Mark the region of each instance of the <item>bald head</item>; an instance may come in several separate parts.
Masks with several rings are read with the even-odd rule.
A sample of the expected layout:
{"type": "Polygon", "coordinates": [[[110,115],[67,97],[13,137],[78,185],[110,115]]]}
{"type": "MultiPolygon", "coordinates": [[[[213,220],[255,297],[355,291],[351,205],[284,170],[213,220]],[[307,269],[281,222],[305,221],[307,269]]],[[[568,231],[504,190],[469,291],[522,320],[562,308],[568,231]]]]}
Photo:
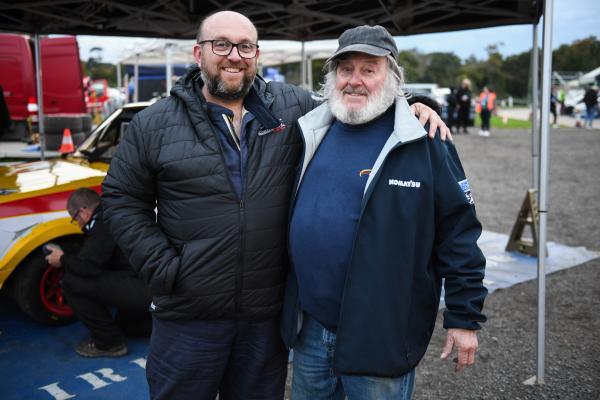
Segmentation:
{"type": "Polygon", "coordinates": [[[252,42],[256,43],[258,39],[258,35],[257,30],[253,23],[245,16],[237,12],[231,11],[219,11],[204,18],[199,27],[196,38],[198,42],[202,40],[208,40],[212,39],[211,34],[220,27],[225,26],[232,30],[239,28],[252,31],[254,37],[252,42]]]}

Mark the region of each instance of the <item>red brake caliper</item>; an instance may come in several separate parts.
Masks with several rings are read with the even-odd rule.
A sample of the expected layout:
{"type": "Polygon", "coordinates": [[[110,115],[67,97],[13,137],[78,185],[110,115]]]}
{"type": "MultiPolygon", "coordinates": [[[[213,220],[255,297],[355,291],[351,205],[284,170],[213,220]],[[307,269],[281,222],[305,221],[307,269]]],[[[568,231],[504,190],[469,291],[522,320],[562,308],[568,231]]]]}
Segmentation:
{"type": "Polygon", "coordinates": [[[73,312],[71,308],[67,303],[63,295],[62,288],[60,285],[60,281],[64,274],[64,268],[55,268],[48,266],[44,273],[40,282],[40,297],[44,308],[53,314],[59,317],[73,317],[73,312]]]}

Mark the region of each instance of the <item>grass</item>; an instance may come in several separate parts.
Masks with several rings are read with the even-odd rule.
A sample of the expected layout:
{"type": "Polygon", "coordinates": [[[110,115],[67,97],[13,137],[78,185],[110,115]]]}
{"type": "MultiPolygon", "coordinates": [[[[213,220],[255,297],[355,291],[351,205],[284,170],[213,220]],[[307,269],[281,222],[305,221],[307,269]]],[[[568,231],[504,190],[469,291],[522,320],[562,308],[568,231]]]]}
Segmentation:
{"type": "MultiPolygon", "coordinates": [[[[497,116],[493,115],[491,119],[490,124],[491,128],[500,129],[531,129],[531,121],[527,120],[520,120],[508,118],[505,124],[502,117],[497,116]]],[[[475,117],[475,127],[481,127],[481,119],[478,113],[475,117]]]]}

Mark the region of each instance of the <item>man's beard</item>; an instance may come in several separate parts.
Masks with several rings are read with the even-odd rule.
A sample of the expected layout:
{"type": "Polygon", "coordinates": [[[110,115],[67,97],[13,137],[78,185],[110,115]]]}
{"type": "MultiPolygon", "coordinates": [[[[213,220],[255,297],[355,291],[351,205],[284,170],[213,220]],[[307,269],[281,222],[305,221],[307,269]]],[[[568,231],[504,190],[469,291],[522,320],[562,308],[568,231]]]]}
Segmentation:
{"type": "Polygon", "coordinates": [[[400,92],[400,84],[389,70],[384,84],[378,92],[374,93],[369,93],[366,88],[360,87],[355,89],[348,85],[342,90],[335,89],[336,79],[336,73],[333,71],[327,74],[323,90],[324,95],[328,102],[330,110],[334,117],[344,123],[352,125],[363,124],[372,120],[384,113],[393,103],[396,97],[400,92]],[[343,97],[344,93],[355,93],[368,95],[367,103],[364,108],[357,110],[349,110],[343,102],[343,97]]]}
{"type": "MultiPolygon", "coordinates": [[[[225,82],[220,77],[218,71],[219,66],[216,66],[216,73],[208,69],[201,68],[201,77],[209,93],[214,97],[229,101],[241,99],[245,97],[249,91],[253,83],[256,74],[249,73],[244,69],[243,78],[237,87],[232,89],[227,87],[225,82]]],[[[201,65],[207,65],[204,61],[201,65]]],[[[238,67],[232,65],[230,67],[238,67]]]]}

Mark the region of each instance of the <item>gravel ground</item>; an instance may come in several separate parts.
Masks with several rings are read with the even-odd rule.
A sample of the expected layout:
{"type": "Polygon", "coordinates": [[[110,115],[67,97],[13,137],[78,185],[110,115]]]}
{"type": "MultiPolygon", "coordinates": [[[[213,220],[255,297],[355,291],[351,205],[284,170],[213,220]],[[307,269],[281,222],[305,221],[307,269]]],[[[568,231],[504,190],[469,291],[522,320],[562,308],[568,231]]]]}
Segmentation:
{"type": "MultiPolygon", "coordinates": [[[[537,297],[537,281],[530,281],[492,293],[486,300],[484,310],[489,319],[479,334],[480,346],[474,366],[461,373],[453,372],[453,363],[438,360],[445,336],[440,313],[428,352],[418,368],[414,400],[428,399],[600,399],[600,320],[593,317],[600,307],[600,258],[583,265],[548,275],[546,282],[546,353],[545,384],[530,386],[522,383],[536,373],[537,297]]],[[[548,240],[600,251],[600,231],[595,226],[600,220],[600,156],[600,130],[558,129],[552,131],[548,199],[548,240]]],[[[455,141],[474,194],[478,215],[485,230],[509,234],[526,192],[531,185],[531,136],[526,130],[492,130],[490,138],[471,135],[455,135],[455,141]]],[[[290,370],[286,399],[289,399],[290,370]]]]}
{"type": "MultiPolygon", "coordinates": [[[[428,352],[418,368],[415,399],[600,399],[600,320],[593,317],[600,307],[600,258],[583,265],[549,275],[546,282],[546,364],[544,385],[527,386],[522,382],[536,374],[537,281],[529,281],[488,295],[484,309],[489,319],[479,335],[480,348],[475,365],[462,374],[454,373],[451,363],[438,360],[445,337],[440,314],[428,352]]],[[[600,231],[596,226],[600,219],[600,156],[600,132],[579,129],[552,130],[548,195],[548,240],[600,251],[600,231]]],[[[531,140],[528,132],[521,130],[493,130],[488,138],[471,135],[457,135],[455,141],[474,194],[479,218],[486,230],[509,234],[526,191],[531,181],[531,140]]]]}

